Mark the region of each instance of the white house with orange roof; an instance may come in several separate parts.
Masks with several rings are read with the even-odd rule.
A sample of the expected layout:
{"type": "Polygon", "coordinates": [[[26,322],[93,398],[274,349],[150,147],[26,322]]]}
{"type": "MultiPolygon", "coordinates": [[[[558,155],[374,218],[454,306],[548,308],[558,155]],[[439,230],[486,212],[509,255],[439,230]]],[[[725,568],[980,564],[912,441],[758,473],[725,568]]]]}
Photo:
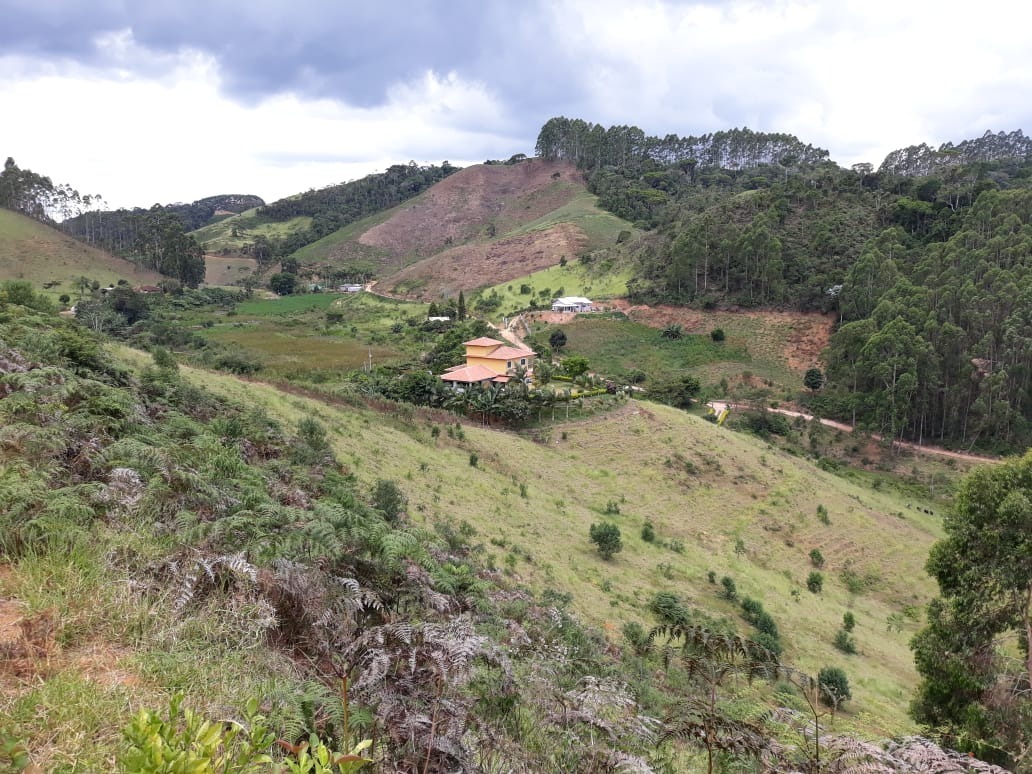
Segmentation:
{"type": "Polygon", "coordinates": [[[457,387],[462,387],[473,384],[503,384],[509,381],[518,369],[523,369],[528,372],[532,371],[535,355],[532,350],[515,346],[487,337],[481,337],[464,343],[466,350],[466,363],[447,369],[441,379],[457,387]]]}

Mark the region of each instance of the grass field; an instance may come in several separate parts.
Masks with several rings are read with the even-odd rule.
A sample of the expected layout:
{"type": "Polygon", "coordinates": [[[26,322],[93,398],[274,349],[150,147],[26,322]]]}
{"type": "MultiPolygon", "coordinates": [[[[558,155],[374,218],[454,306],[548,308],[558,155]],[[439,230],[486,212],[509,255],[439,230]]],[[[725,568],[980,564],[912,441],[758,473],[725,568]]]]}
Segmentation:
{"type": "Polygon", "coordinates": [[[288,426],[310,416],[327,426],[336,453],[366,486],[380,478],[396,479],[408,497],[415,521],[466,521],[476,529],[494,564],[538,589],[551,588],[572,594],[574,610],[618,641],[623,622],[653,623],[644,608],[656,590],[673,590],[701,609],[737,619],[734,606],[720,598],[706,573],[734,578],[740,594],[760,599],[781,630],[788,661],[812,672],[823,666],[841,666],[850,678],[854,699],[838,722],[874,734],[896,734],[913,729],[905,710],[916,679],[907,642],[919,626],[920,608],[934,590],[923,569],[928,546],[940,534],[939,517],[917,510],[913,493],[838,477],[761,442],[667,407],[632,401],[611,412],[538,432],[533,438],[466,425],[460,434],[431,435],[431,422],[409,409],[394,417],[357,409],[341,408],[219,375],[183,368],[189,379],[248,404],[262,406],[288,426]],[[624,550],[608,563],[595,555],[587,538],[589,524],[603,520],[615,522],[623,532],[624,550]],[[847,609],[856,615],[859,655],[845,656],[830,644],[847,609]],[[813,547],[825,555],[823,593],[813,594],[805,587],[813,547]],[[638,536],[646,519],[653,523],[657,540],[648,544],[638,536]],[[817,519],[818,504],[828,509],[828,523],[817,519]],[[617,504],[619,514],[604,514],[609,502],[617,504]],[[478,467],[468,465],[471,451],[479,455],[478,467]]]}
{"type": "Polygon", "coordinates": [[[412,356],[412,342],[405,337],[391,334],[392,327],[413,314],[425,315],[425,306],[385,299],[365,293],[349,295],[309,294],[241,302],[231,315],[208,313],[193,317],[190,322],[202,325],[207,321],[210,325],[201,329],[205,337],[254,358],[263,365],[263,373],[271,378],[324,379],[331,373],[360,368],[371,360],[374,365],[394,363],[412,356]],[[327,311],[335,312],[341,316],[339,323],[327,324],[327,311]]]}
{"type": "Polygon", "coordinates": [[[663,381],[681,374],[690,369],[693,374],[715,363],[734,364],[732,368],[739,370],[751,361],[751,355],[741,342],[729,341],[714,343],[708,335],[687,335],[680,339],[666,339],[654,328],[627,320],[597,315],[583,315],[566,324],[542,327],[546,340],[550,329],[561,328],[567,336],[567,343],[562,355],[581,355],[587,358],[593,371],[606,376],[621,377],[639,369],[646,374],[647,382],[663,381]]]}
{"type": "Polygon", "coordinates": [[[55,229],[12,211],[0,208],[0,280],[27,280],[38,286],[54,283],[46,292],[55,297],[63,293],[77,298],[78,292],[74,285],[76,279],[84,276],[105,286],[124,279],[133,285],[157,283],[162,277],[151,271],[139,268],[133,263],[88,246],[55,229]]]}
{"type": "Polygon", "coordinates": [[[561,289],[566,296],[578,295],[588,297],[594,300],[604,300],[627,295],[627,282],[631,277],[631,267],[595,266],[591,264],[583,264],[578,260],[572,260],[564,266],[557,265],[508,282],[485,288],[477,293],[475,297],[488,297],[495,293],[502,299],[497,311],[491,315],[496,319],[511,314],[526,307],[531,299],[535,299],[538,305],[547,308],[554,297],[558,296],[561,289]],[[522,285],[530,286],[531,294],[520,293],[522,285]]]}
{"type": "Polygon", "coordinates": [[[256,209],[251,209],[196,230],[190,233],[203,247],[206,252],[228,251],[232,253],[240,251],[243,246],[253,240],[255,236],[262,235],[272,239],[308,228],[313,220],[309,217],[300,216],[281,222],[268,220],[257,215],[256,209]],[[237,236],[233,236],[234,227],[237,231],[237,236]]]}

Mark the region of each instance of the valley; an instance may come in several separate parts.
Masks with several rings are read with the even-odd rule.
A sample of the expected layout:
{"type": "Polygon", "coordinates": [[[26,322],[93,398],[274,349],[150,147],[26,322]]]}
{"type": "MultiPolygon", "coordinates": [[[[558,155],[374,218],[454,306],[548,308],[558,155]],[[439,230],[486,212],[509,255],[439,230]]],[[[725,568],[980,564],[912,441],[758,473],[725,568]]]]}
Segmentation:
{"type": "MultiPolygon", "coordinates": [[[[1022,673],[1021,607],[972,625],[994,583],[1022,585],[1021,570],[981,584],[953,577],[945,546],[998,534],[992,525],[964,531],[962,519],[989,513],[1022,534],[1032,369],[1026,238],[1032,231],[1029,158],[942,154],[955,188],[946,202],[928,174],[845,170],[794,137],[737,130],[699,137],[652,138],[555,118],[542,127],[537,156],[458,167],[412,164],[272,202],[235,194],[153,209],[76,215],[64,229],[0,207],[0,502],[8,519],[0,529],[0,765],[25,753],[43,770],[101,770],[123,765],[133,715],[145,708],[174,711],[178,691],[210,718],[263,713],[288,760],[301,739],[369,750],[380,770],[706,771],[719,750],[723,769],[822,770],[821,749],[844,767],[861,739],[876,743],[856,760],[873,767],[889,741],[918,734],[1024,771],[1022,673]],[[472,359],[486,336],[528,347],[532,373],[508,366],[488,385],[444,383],[441,374],[472,359]],[[558,296],[587,296],[593,312],[551,312],[558,296]],[[963,713],[942,697],[964,695],[963,713]]],[[[980,565],[1020,545],[1007,537],[980,565]]]]}

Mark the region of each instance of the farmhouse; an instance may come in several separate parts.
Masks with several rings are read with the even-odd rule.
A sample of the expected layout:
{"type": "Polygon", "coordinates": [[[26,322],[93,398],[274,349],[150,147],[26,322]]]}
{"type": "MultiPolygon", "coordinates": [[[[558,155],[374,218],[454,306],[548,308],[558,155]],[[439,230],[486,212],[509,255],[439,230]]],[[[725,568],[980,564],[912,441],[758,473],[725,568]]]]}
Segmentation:
{"type": "Polygon", "coordinates": [[[338,286],[338,292],[347,293],[355,293],[363,291],[363,285],[359,284],[343,284],[338,286]]]}
{"type": "Polygon", "coordinates": [[[582,297],[571,296],[573,297],[563,297],[555,299],[552,303],[551,310],[554,312],[589,312],[593,311],[592,300],[582,297]]]}
{"type": "Polygon", "coordinates": [[[466,349],[466,363],[447,369],[441,378],[456,387],[462,387],[473,384],[503,384],[508,382],[520,367],[528,372],[532,371],[535,354],[532,350],[512,346],[501,341],[485,337],[463,342],[466,349]]]}

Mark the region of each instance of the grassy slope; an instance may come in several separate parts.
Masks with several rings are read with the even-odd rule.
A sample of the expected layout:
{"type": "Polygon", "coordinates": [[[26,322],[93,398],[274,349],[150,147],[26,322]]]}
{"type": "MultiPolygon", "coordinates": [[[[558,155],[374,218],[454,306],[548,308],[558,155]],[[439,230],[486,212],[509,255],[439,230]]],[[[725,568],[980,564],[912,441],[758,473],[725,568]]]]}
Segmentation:
{"type": "Polygon", "coordinates": [[[214,252],[222,250],[237,252],[247,243],[251,242],[256,235],[263,235],[270,238],[280,237],[292,232],[301,230],[310,226],[312,218],[303,216],[299,216],[283,222],[270,221],[257,216],[256,209],[251,209],[195,230],[191,234],[204,248],[206,252],[214,252]],[[238,229],[238,236],[234,237],[232,231],[234,227],[238,229]]]}
{"type": "Polygon", "coordinates": [[[577,295],[585,296],[595,300],[603,300],[626,295],[628,281],[631,277],[631,269],[626,266],[613,267],[607,271],[602,267],[581,264],[580,260],[575,260],[562,267],[557,265],[512,281],[485,288],[480,295],[498,294],[502,300],[499,311],[492,316],[499,318],[527,306],[531,299],[537,299],[539,306],[547,307],[561,288],[567,296],[577,295]],[[530,295],[520,294],[520,286],[529,285],[532,291],[530,295]],[[545,290],[549,291],[542,296],[545,290]]]}
{"type": "Polygon", "coordinates": [[[73,296],[78,295],[73,283],[79,277],[86,276],[105,285],[125,279],[132,284],[153,284],[161,279],[160,275],[147,270],[140,269],[130,262],[84,244],[50,227],[12,211],[0,209],[0,280],[27,280],[38,286],[48,282],[60,282],[49,291],[55,294],[66,293],[73,296]]]}
{"type": "Polygon", "coordinates": [[[327,425],[336,453],[365,483],[381,478],[396,479],[407,494],[413,519],[469,521],[502,567],[510,566],[532,586],[572,592],[576,611],[618,640],[621,623],[635,619],[651,625],[644,608],[655,590],[671,589],[710,611],[735,615],[705,578],[708,570],[735,578],[740,594],[760,599],[783,631],[787,660],[809,670],[836,664],[848,673],[855,697],[849,708],[853,722],[871,733],[897,733],[910,727],[905,712],[915,677],[907,643],[918,625],[908,621],[900,631],[886,629],[887,616],[924,602],[934,589],[922,569],[928,547],[939,534],[938,519],[907,508],[914,498],[856,485],[765,445],[670,408],[633,402],[616,411],[558,429],[537,439],[466,426],[464,440],[431,436],[429,422],[408,417],[388,418],[363,409],[339,408],[226,376],[183,368],[189,378],[220,393],[267,408],[272,415],[292,425],[309,415],[327,425]],[[589,524],[610,517],[622,528],[625,550],[609,563],[598,558],[586,538],[589,524]],[[859,656],[844,656],[830,644],[847,608],[856,614],[859,656]],[[810,549],[819,547],[827,561],[823,595],[806,591],[810,549]],[[846,562],[869,580],[870,589],[856,597],[848,592],[839,576],[846,562]],[[659,541],[683,541],[684,553],[641,541],[639,533],[645,518],[653,522],[659,541]],[[602,517],[606,502],[619,502],[621,515],[602,517]],[[830,526],[816,519],[817,503],[828,507],[830,526]],[[468,464],[471,451],[479,456],[478,468],[468,464]],[[736,539],[743,541],[744,553],[735,553],[736,539]]]}
{"type": "Polygon", "coordinates": [[[537,219],[521,225],[500,236],[509,237],[544,230],[563,223],[571,223],[579,227],[588,237],[588,251],[615,244],[617,237],[622,230],[634,231],[633,226],[628,222],[598,207],[598,198],[582,186],[563,181],[562,186],[576,185],[580,190],[568,203],[537,219]]]}

